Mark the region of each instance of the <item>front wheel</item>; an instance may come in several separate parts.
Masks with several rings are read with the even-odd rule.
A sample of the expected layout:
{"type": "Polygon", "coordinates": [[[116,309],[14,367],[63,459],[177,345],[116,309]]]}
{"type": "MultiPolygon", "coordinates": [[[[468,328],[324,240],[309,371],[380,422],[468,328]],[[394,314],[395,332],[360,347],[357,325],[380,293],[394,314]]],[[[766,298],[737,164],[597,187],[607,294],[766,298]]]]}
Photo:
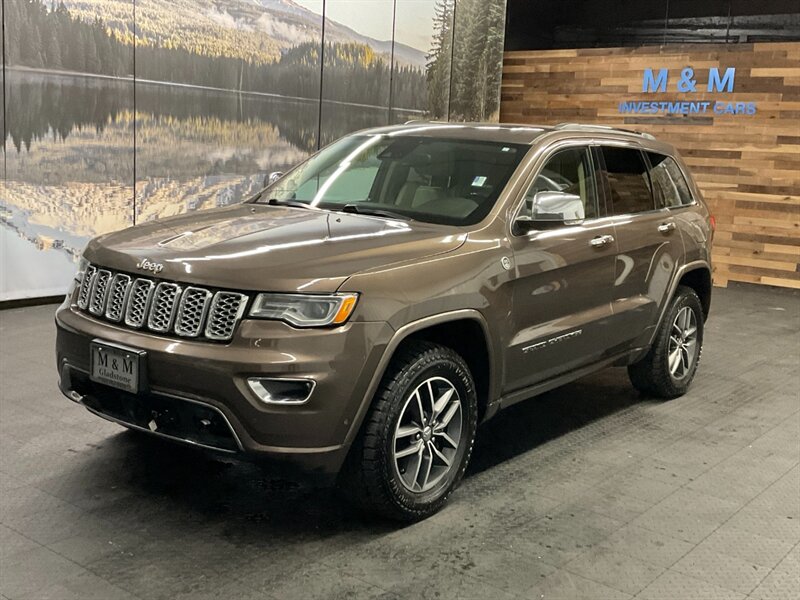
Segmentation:
{"type": "Polygon", "coordinates": [[[704,314],[699,297],[691,288],[679,286],[666,313],[650,350],[644,358],[628,367],[629,376],[634,387],[645,394],[666,399],[674,398],[682,395],[688,390],[698,367],[703,341],[704,314]]]}
{"type": "Polygon", "coordinates": [[[426,342],[415,342],[407,345],[392,361],[375,396],[361,433],[349,456],[342,482],[345,493],[369,510],[397,520],[413,521],[425,518],[440,509],[461,480],[471,454],[477,423],[477,399],[473,379],[464,359],[450,348],[426,342]]]}

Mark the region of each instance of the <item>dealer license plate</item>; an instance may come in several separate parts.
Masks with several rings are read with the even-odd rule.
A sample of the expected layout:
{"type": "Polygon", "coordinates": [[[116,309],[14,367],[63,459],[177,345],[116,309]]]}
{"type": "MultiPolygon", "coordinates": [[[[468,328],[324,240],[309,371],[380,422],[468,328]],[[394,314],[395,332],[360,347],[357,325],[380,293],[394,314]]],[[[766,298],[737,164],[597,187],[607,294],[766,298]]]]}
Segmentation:
{"type": "Polygon", "coordinates": [[[145,351],[143,351],[110,344],[94,340],[91,344],[90,377],[93,381],[133,393],[138,393],[142,387],[145,351]]]}

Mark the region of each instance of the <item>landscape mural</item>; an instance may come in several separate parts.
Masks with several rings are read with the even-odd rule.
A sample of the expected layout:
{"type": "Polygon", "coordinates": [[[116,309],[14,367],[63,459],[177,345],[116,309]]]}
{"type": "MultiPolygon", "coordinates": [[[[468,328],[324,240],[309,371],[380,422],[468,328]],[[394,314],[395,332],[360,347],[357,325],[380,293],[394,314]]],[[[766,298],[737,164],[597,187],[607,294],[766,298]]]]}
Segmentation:
{"type": "Polygon", "coordinates": [[[76,261],[89,237],[161,217],[243,201],[261,188],[267,172],[287,169],[332,140],[357,129],[415,119],[486,120],[497,119],[506,0],[130,0],[3,0],[3,139],[0,190],[0,300],[62,294],[67,287],[76,261]]]}

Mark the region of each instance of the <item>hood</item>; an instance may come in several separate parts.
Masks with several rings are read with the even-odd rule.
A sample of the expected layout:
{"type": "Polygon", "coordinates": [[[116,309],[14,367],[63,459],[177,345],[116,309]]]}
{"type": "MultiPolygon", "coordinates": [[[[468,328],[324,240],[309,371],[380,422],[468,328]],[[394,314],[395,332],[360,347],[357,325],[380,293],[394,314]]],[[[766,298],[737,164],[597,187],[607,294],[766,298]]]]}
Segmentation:
{"type": "Polygon", "coordinates": [[[362,271],[451,251],[463,244],[466,235],[448,227],[415,222],[394,221],[370,216],[286,207],[246,204],[178,216],[137,226],[96,238],[87,246],[85,256],[91,262],[114,269],[153,277],[154,271],[141,268],[142,263],[154,270],[163,265],[157,274],[158,278],[230,289],[287,292],[333,292],[350,276],[362,271]]]}

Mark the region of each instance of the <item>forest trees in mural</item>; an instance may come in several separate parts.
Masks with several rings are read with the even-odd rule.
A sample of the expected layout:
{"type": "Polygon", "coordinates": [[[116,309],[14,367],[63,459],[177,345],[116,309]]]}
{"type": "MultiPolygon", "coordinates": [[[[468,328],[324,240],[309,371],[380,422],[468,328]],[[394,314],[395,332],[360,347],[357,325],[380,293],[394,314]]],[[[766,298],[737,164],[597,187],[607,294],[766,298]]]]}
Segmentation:
{"type": "Polygon", "coordinates": [[[242,201],[261,187],[265,172],[288,169],[323,144],[359,128],[420,118],[478,120],[495,118],[499,91],[505,0],[385,0],[368,6],[381,25],[365,19],[366,5],[344,0],[325,4],[337,20],[323,14],[323,0],[135,0],[118,0],[3,0],[4,40],[4,178],[0,183],[0,299],[61,293],[72,276],[73,264],[89,237],[151,219],[242,201]]]}
{"type": "Polygon", "coordinates": [[[432,46],[426,69],[428,89],[428,108],[434,118],[447,118],[451,120],[496,120],[499,110],[499,89],[501,78],[505,14],[505,3],[482,0],[436,0],[432,46]]]}

